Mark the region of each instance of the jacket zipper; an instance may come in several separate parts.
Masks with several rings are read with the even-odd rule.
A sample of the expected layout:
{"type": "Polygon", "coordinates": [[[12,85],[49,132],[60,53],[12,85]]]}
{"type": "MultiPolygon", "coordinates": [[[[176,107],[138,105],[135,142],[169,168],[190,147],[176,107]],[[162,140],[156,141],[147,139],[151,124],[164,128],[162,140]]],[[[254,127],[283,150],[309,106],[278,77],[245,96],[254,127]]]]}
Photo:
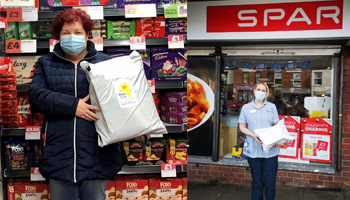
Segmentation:
{"type": "Polygon", "coordinates": [[[44,142],[43,146],[44,144],[44,148],[46,146],[47,134],[48,120],[46,123],[45,129],[45,133],[44,136],[45,134],[44,138],[45,136],[44,142]]]}
{"type": "MultiPolygon", "coordinates": [[[[76,183],[77,182],[76,177],[76,115],[74,118],[74,126],[73,139],[74,157],[74,161],[73,165],[74,171],[74,183],[76,183]]],[[[77,98],[77,67],[79,63],[83,60],[87,60],[95,57],[97,54],[89,58],[84,58],[80,60],[79,60],[77,64],[75,64],[70,60],[64,58],[58,55],[54,52],[53,52],[55,55],[64,60],[71,62],[75,65],[74,85],[75,91],[75,98],[77,98]]]]}

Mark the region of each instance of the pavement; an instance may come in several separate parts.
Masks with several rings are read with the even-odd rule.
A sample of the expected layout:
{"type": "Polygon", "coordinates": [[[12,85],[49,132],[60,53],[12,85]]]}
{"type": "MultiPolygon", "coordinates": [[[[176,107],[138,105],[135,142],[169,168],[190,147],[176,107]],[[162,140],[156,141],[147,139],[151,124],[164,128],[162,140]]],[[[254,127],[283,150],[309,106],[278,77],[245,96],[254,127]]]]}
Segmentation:
{"type": "MultiPolygon", "coordinates": [[[[242,184],[210,183],[203,183],[188,181],[188,199],[191,200],[241,200],[250,200],[251,185],[242,184]]],[[[275,200],[350,200],[350,190],[342,189],[311,188],[289,187],[277,186],[276,191],[276,196],[275,200]]]]}

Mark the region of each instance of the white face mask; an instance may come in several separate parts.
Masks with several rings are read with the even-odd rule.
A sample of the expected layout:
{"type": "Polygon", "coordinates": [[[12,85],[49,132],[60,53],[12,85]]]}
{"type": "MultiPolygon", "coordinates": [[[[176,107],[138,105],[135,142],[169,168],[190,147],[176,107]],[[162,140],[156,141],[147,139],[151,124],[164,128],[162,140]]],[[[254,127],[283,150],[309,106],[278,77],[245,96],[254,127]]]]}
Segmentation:
{"type": "Polygon", "coordinates": [[[265,99],[266,95],[266,93],[261,91],[256,91],[255,94],[255,98],[259,101],[261,101],[265,99]]]}

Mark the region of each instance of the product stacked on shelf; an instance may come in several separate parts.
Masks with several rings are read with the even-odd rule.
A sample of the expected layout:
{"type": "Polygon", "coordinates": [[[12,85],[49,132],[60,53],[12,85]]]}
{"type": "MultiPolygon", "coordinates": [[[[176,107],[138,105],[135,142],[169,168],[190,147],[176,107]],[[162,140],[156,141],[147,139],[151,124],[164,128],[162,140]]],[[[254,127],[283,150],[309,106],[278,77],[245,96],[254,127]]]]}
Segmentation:
{"type": "Polygon", "coordinates": [[[185,19],[166,19],[166,25],[165,34],[166,36],[171,35],[187,35],[187,18],[183,18],[185,19]]]}
{"type": "Polygon", "coordinates": [[[92,32],[92,37],[95,38],[100,38],[107,39],[106,27],[107,28],[106,20],[94,20],[94,24],[95,22],[92,32]]]}
{"type": "Polygon", "coordinates": [[[28,179],[10,179],[7,185],[7,190],[8,200],[19,200],[24,199],[43,200],[50,200],[49,185],[48,183],[44,182],[32,182],[28,179]]]}
{"type": "Polygon", "coordinates": [[[164,38],[165,36],[165,20],[164,16],[157,16],[159,17],[149,18],[141,18],[136,20],[136,36],[144,36],[147,38],[164,38]]]}
{"type": "Polygon", "coordinates": [[[160,103],[161,101],[160,109],[161,107],[161,117],[162,121],[172,124],[180,124],[187,123],[187,92],[166,92],[161,94],[160,103]]]}
{"type": "Polygon", "coordinates": [[[115,21],[109,21],[108,19],[107,24],[107,37],[108,39],[121,40],[125,40],[130,38],[131,37],[136,35],[136,25],[135,20],[131,20],[115,21]]]}

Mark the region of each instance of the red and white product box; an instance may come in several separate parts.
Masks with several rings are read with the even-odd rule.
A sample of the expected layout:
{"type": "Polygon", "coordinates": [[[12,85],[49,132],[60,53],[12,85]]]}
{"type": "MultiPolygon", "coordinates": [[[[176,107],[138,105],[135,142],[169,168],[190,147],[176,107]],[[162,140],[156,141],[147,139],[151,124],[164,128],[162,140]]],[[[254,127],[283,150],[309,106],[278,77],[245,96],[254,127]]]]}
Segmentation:
{"type": "Polygon", "coordinates": [[[15,200],[15,193],[14,186],[15,182],[13,178],[9,179],[7,186],[7,192],[8,200],[15,200]]]}
{"type": "Polygon", "coordinates": [[[109,182],[108,180],[107,186],[105,192],[106,196],[106,200],[115,200],[116,198],[116,186],[115,181],[110,180],[109,182]]]}
{"type": "Polygon", "coordinates": [[[149,193],[149,200],[169,199],[182,200],[183,193],[182,188],[182,180],[180,179],[163,179],[161,180],[150,180],[149,183],[149,188],[150,186],[149,193]]]}
{"type": "Polygon", "coordinates": [[[183,200],[187,200],[187,178],[183,178],[183,200]]]}
{"type": "Polygon", "coordinates": [[[287,142],[282,145],[280,145],[280,152],[278,156],[278,157],[283,158],[298,159],[298,149],[299,145],[300,129],[300,117],[296,116],[291,116],[279,115],[279,118],[280,120],[284,118],[285,120],[285,124],[289,133],[289,137],[290,136],[295,139],[294,140],[287,142]]]}
{"type": "Polygon", "coordinates": [[[35,67],[34,67],[36,62],[40,56],[28,57],[29,56],[24,57],[20,56],[13,56],[12,59],[13,59],[13,63],[14,71],[16,72],[16,76],[17,84],[24,84],[31,83],[34,73],[35,67]]]}
{"type": "Polygon", "coordinates": [[[23,181],[25,182],[16,182],[15,185],[15,200],[23,200],[27,199],[34,200],[49,200],[48,189],[48,185],[45,183],[44,182],[34,183],[23,181]]]}
{"type": "Polygon", "coordinates": [[[145,18],[137,19],[136,22],[136,36],[144,36],[147,38],[156,38],[165,37],[165,20],[164,16],[158,16],[160,17],[149,18],[145,18]]]}
{"type": "Polygon", "coordinates": [[[332,136],[332,119],[322,119],[306,118],[302,118],[301,123],[301,149],[300,156],[301,160],[307,160],[313,162],[320,162],[329,163],[331,162],[332,136]]]}
{"type": "Polygon", "coordinates": [[[116,183],[116,200],[124,200],[129,199],[129,200],[133,199],[148,200],[148,180],[118,180],[114,183],[116,183]]]}

